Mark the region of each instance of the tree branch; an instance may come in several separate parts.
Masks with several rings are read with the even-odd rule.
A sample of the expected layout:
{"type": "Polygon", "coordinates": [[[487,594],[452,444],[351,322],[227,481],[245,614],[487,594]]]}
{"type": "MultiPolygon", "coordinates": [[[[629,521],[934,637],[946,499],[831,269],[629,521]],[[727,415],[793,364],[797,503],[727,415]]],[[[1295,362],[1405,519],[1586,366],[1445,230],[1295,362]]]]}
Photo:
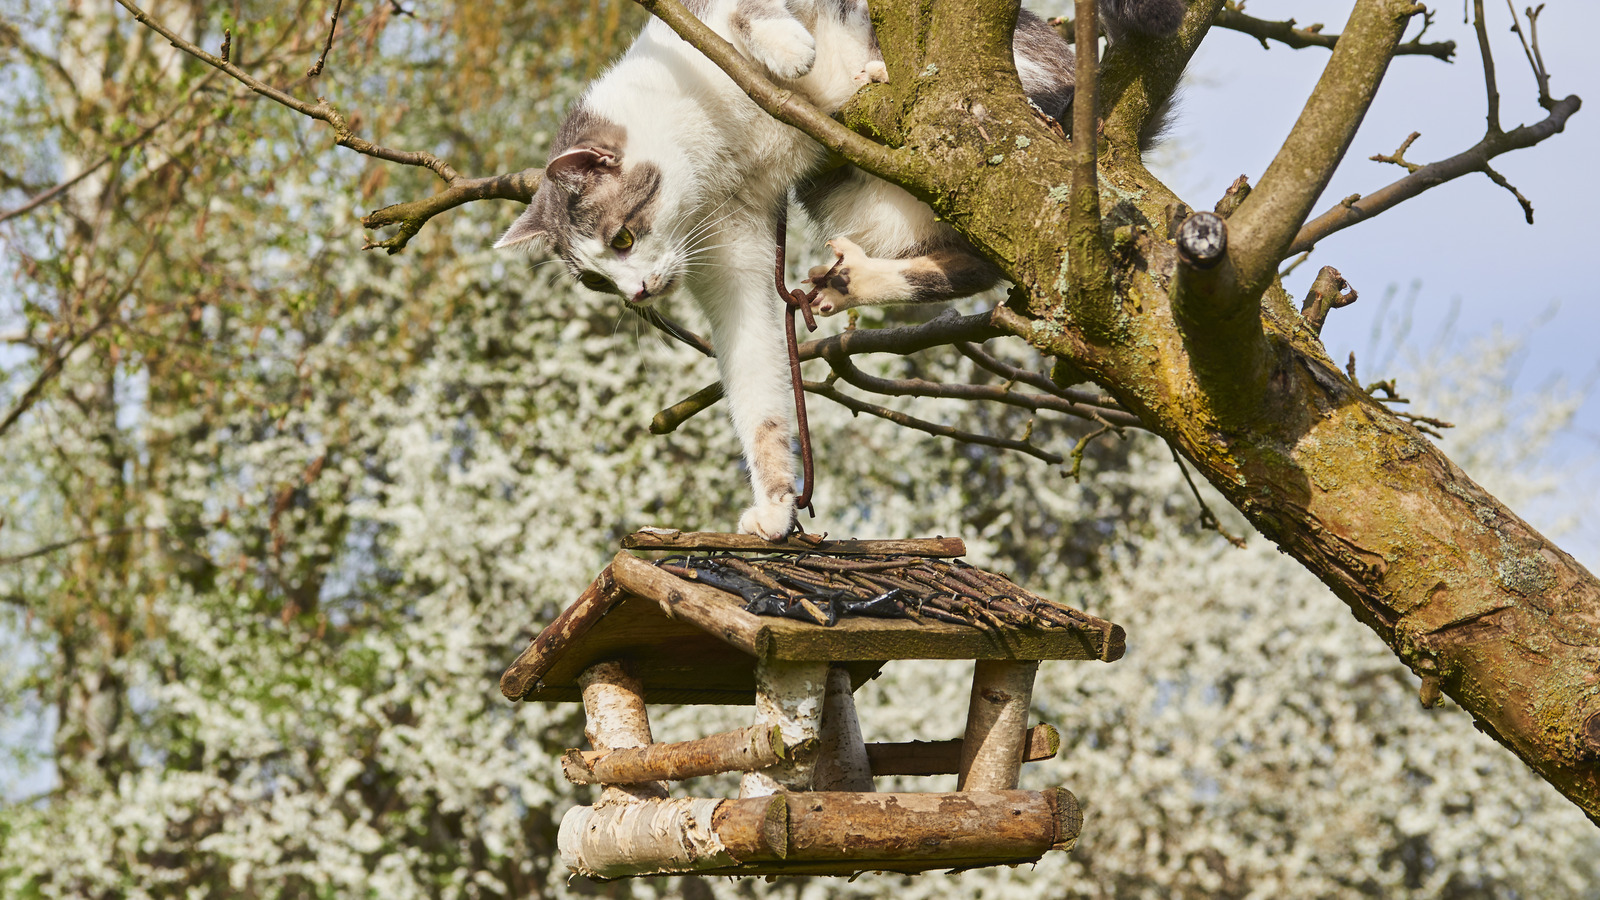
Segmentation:
{"type": "MultiPolygon", "coordinates": [[[[1219,11],[1213,23],[1215,27],[1236,31],[1256,38],[1264,50],[1269,48],[1269,41],[1275,41],[1294,49],[1314,47],[1334,49],[1340,35],[1323,33],[1321,23],[1305,28],[1296,27],[1296,20],[1270,21],[1250,16],[1240,10],[1235,0],[1228,0],[1226,6],[1219,11]]],[[[1454,40],[1422,44],[1420,32],[1417,37],[1397,46],[1395,55],[1428,55],[1446,62],[1451,61],[1456,50],[1454,40]]]]}
{"type": "MultiPolygon", "coordinates": [[[[383,208],[362,219],[364,227],[376,228],[397,223],[401,226],[397,234],[384,241],[367,241],[363,249],[383,249],[392,254],[400,252],[431,217],[468,202],[481,199],[510,199],[528,203],[537,187],[540,171],[534,170],[482,178],[464,178],[446,160],[425,151],[404,151],[378,145],[356,135],[343,115],[323,98],[311,104],[254,77],[226,56],[216,56],[186,40],[129,0],[116,0],[138,22],[163,36],[175,47],[228,75],[254,92],[303,115],[322,122],[333,128],[335,144],[376,159],[429,169],[445,182],[448,189],[431,197],[383,208]]],[[[336,7],[323,55],[313,69],[319,71],[330,47],[338,13],[336,7]]]]}
{"type": "Polygon", "coordinates": [[[117,145],[114,150],[106,153],[86,167],[76,175],[42,192],[16,208],[0,213],[0,223],[29,212],[52,201],[117,158],[123,152],[143,144],[163,126],[173,121],[177,113],[188,105],[198,93],[208,87],[217,73],[213,72],[196,82],[179,101],[168,108],[149,125],[135,136],[117,145]]]}
{"type": "MultiPolygon", "coordinates": [[[[1533,146],[1562,131],[1568,119],[1581,108],[1581,99],[1574,94],[1552,104],[1548,117],[1530,126],[1521,126],[1509,132],[1487,135],[1471,149],[1441,161],[1418,167],[1415,171],[1377,191],[1350,202],[1336,205],[1304,226],[1295,237],[1285,256],[1309,250],[1328,236],[1381,213],[1434,187],[1473,172],[1490,173],[1489,160],[1508,152],[1533,146]]],[[[1524,210],[1531,223],[1531,206],[1525,205],[1524,210]]],[[[1527,203],[1518,193],[1519,201],[1527,203]]]]}
{"type": "Polygon", "coordinates": [[[1112,285],[1109,255],[1103,236],[1098,177],[1099,93],[1097,0],[1075,0],[1075,84],[1072,110],[1073,126],[1071,147],[1072,163],[1071,195],[1068,213],[1068,280],[1072,294],[1068,305],[1090,330],[1103,335],[1113,330],[1118,303],[1112,285]]]}
{"type": "Polygon", "coordinates": [[[806,391],[831,400],[858,414],[865,413],[885,419],[901,426],[921,431],[934,436],[947,438],[966,443],[1021,452],[1054,465],[1065,463],[1064,457],[1033,445],[1027,441],[977,434],[926,421],[895,410],[862,401],[839,391],[831,383],[805,382],[806,391]]]}
{"type": "Polygon", "coordinates": [[[1240,296],[1254,302],[1274,276],[1299,230],[1342,159],[1377,90],[1409,18],[1422,9],[1408,0],[1358,0],[1344,33],[1287,140],[1251,194],[1229,220],[1232,245],[1228,253],[1236,272],[1240,296]]]}

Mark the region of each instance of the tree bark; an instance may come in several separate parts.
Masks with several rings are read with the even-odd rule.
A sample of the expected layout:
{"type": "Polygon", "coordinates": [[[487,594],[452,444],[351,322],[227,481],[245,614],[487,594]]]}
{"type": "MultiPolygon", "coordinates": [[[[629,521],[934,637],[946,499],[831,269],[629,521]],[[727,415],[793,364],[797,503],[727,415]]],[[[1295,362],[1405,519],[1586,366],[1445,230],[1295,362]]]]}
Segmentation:
{"type": "Polygon", "coordinates": [[[850,673],[844,666],[834,665],[829,667],[825,692],[818,754],[812,788],[818,791],[845,791],[870,792],[874,790],[873,775],[854,705],[850,673]]]}

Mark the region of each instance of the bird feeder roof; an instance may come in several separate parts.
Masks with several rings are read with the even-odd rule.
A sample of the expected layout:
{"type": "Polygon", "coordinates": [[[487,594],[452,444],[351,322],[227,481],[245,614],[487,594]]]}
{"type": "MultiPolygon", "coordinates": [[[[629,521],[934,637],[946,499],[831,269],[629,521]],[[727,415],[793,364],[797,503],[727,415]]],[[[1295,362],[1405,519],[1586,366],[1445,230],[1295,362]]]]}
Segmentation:
{"type": "Polygon", "coordinates": [[[732,704],[753,702],[756,660],[827,661],[846,664],[857,688],[890,659],[1066,659],[1114,661],[1124,654],[1125,634],[1120,626],[1034,595],[1004,577],[952,560],[966,551],[959,538],[900,541],[822,541],[802,537],[777,544],[744,535],[641,532],[624,539],[623,548],[580,597],[545,628],[502,675],[501,690],[511,700],[579,701],[578,675],[596,662],[624,658],[641,679],[650,702],[732,704]],[[746,611],[762,603],[788,605],[792,614],[822,619],[824,611],[846,610],[832,625],[746,611]],[[849,614],[851,609],[881,611],[886,606],[910,609],[902,619],[849,614]],[[679,555],[649,561],[629,550],[674,552],[679,555]]]}

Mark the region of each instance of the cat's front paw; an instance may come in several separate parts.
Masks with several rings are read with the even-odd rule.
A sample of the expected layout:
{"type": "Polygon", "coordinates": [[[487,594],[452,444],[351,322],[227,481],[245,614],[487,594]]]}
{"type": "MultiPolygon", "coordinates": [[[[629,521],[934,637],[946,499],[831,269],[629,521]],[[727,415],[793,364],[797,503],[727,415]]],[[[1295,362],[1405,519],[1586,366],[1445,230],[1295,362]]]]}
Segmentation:
{"type": "Polygon", "coordinates": [[[770,501],[759,503],[746,510],[741,517],[739,523],[739,532],[755,535],[774,542],[780,541],[796,530],[797,516],[795,505],[796,496],[792,493],[787,493],[777,502],[770,501]]]}
{"type": "Polygon", "coordinates": [[[748,24],[747,44],[752,57],[779,79],[794,79],[805,75],[811,70],[816,58],[815,38],[797,20],[790,18],[768,18],[754,20],[748,24]]]}
{"type": "Polygon", "coordinates": [[[869,262],[865,252],[857,245],[845,238],[837,238],[827,243],[837,259],[831,266],[815,266],[809,272],[806,281],[819,289],[812,303],[813,310],[817,315],[830,316],[861,304],[860,296],[851,292],[853,271],[863,267],[869,262]]]}

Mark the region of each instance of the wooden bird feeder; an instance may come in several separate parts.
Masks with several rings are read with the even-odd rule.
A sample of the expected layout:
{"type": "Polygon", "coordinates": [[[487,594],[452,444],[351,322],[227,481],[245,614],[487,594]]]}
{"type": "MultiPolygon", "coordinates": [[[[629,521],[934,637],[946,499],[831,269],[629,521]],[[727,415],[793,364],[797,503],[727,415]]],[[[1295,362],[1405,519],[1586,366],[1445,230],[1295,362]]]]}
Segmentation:
{"type": "Polygon", "coordinates": [[[658,874],[757,875],[852,875],[865,871],[915,872],[1034,862],[1047,851],[1073,846],[1083,818],[1069,790],[1017,791],[1021,763],[1054,757],[1060,744],[1054,727],[1027,725],[1034,676],[1041,660],[1117,660],[1125,652],[1122,627],[1030,594],[1006,578],[965,565],[961,540],[828,541],[802,537],[775,544],[749,536],[651,531],[636,533],[583,594],[542,631],[502,676],[500,689],[511,700],[582,701],[591,751],[568,750],[561,760],[564,773],[573,783],[602,785],[595,806],[571,808],[560,824],[558,844],[563,863],[573,872],[599,880],[658,874]],[[864,744],[852,696],[854,689],[895,659],[975,659],[965,734],[960,740],[864,744]],[[645,700],[681,704],[755,704],[752,726],[685,742],[653,743],[645,700]],[[739,798],[669,798],[664,782],[726,772],[743,772],[739,798]],[[958,774],[958,791],[945,793],[876,793],[872,776],[958,774]],[[666,551],[677,555],[652,561],[628,551],[666,551]]]}

